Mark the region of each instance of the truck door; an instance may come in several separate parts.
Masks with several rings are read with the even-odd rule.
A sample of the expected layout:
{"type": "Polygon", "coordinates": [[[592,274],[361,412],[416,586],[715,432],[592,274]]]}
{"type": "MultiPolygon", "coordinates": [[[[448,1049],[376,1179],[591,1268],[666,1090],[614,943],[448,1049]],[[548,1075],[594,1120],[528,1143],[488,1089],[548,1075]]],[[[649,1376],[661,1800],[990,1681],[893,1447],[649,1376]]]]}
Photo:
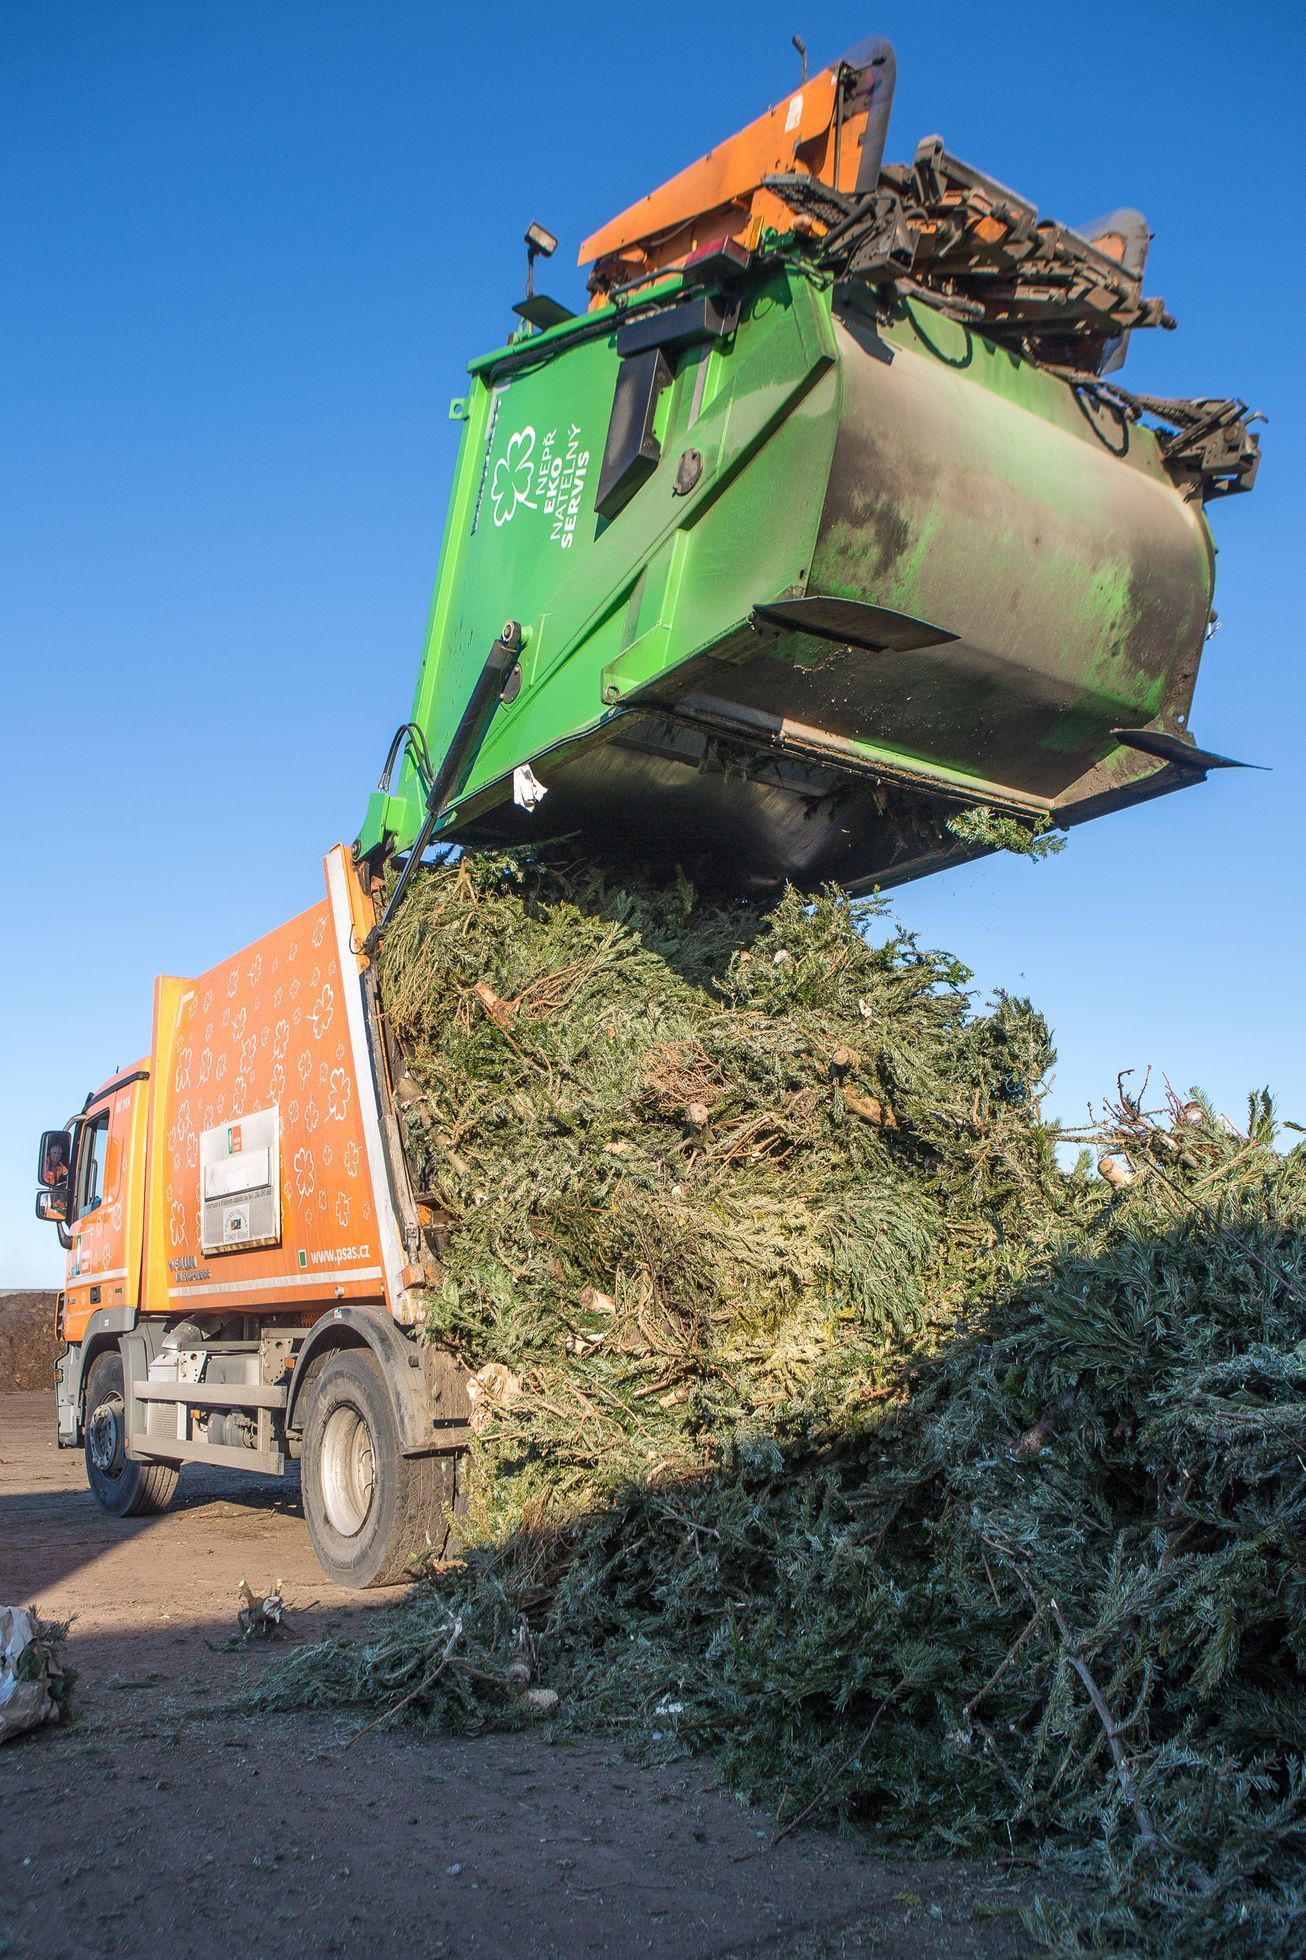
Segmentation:
{"type": "Polygon", "coordinates": [[[102,1309],[138,1306],[144,1183],[145,1114],[148,1101],[148,1078],[143,1070],[117,1080],[91,1098],[79,1121],[70,1184],[70,1204],[67,1228],[72,1241],[68,1259],[63,1333],[71,1343],[80,1340],[91,1315],[102,1309]]]}

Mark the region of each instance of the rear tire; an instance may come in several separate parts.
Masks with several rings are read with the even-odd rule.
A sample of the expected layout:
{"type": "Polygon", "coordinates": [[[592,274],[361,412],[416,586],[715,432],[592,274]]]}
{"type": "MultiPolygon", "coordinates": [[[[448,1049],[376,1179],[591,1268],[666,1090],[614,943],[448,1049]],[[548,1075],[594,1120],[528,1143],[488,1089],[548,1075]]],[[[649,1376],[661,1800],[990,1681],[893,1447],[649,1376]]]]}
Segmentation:
{"type": "Polygon", "coordinates": [[[125,1455],[126,1430],[123,1364],[119,1352],[105,1352],[93,1362],[88,1377],[85,1400],[84,1455],[88,1485],[102,1509],[118,1518],[156,1514],[166,1509],[176,1491],[179,1467],[166,1462],[139,1462],[125,1455]]]}
{"type": "Polygon", "coordinates": [[[451,1537],[450,1515],[456,1498],[456,1465],[453,1456],[403,1456],[395,1410],[379,1363],[368,1348],[348,1348],[327,1355],[305,1390],[310,1397],[303,1433],[301,1468],[304,1511],[314,1551],[328,1577],[341,1586],[360,1589],[402,1582],[410,1560],[430,1544],[442,1552],[451,1537]]]}

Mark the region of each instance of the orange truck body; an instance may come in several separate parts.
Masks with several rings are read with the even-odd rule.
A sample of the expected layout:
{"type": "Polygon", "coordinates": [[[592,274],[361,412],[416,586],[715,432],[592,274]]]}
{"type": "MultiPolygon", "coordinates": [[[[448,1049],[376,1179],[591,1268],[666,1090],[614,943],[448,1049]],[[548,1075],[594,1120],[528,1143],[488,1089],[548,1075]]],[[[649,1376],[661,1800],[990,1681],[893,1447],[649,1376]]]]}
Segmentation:
{"type": "Polygon", "coordinates": [[[418,1317],[407,1287],[422,1275],[406,1264],[396,1227],[380,1133],[378,1087],[364,1034],[361,975],[368,963],[354,950],[372,924],[372,906],[341,847],[326,858],[323,896],[289,921],[192,980],[162,975],[155,983],[151,1053],[90,1096],[80,1120],[108,1119],[102,1186],[95,1208],[72,1218],[61,1333],[78,1343],[97,1309],[126,1307],[145,1315],[267,1313],[303,1322],[342,1302],[374,1304],[402,1323],[418,1317]]]}
{"type": "Polygon", "coordinates": [[[163,1510],[188,1462],[276,1475],[299,1465],[306,1521],[319,1561],[336,1582],[360,1588],[402,1579],[413,1556],[442,1551],[452,1540],[474,1388],[453,1355],[417,1340],[421,1286],[435,1278],[427,1213],[415,1201],[399,1136],[385,1029],[371,961],[361,949],[377,921],[370,887],[344,846],[328,853],[321,895],[292,919],[195,978],[157,978],[150,1054],[94,1091],[65,1129],[42,1137],[38,1212],[58,1222],[69,1257],[58,1317],[64,1347],[55,1371],[58,1443],[84,1447],[89,1485],[101,1506],[118,1518],[163,1510]]]}

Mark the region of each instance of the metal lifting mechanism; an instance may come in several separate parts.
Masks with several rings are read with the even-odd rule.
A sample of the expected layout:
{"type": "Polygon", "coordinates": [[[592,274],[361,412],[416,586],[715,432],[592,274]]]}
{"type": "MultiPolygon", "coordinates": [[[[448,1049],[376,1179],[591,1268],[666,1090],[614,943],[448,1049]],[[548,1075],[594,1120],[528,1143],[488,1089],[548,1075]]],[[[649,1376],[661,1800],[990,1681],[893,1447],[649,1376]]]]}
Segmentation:
{"type": "MultiPolygon", "coordinates": [[[[578,317],[531,290],[510,344],[474,362],[434,604],[398,777],[373,796],[355,851],[376,870],[393,853],[413,863],[433,837],[486,847],[566,835],[594,857],[681,865],[699,881],[759,892],[834,879],[853,889],[904,881],[978,853],[948,825],[966,807],[988,806],[1030,824],[1065,826],[1199,780],[1216,760],[1194,746],[1186,724],[1213,596],[1213,550],[1203,505],[1253,485],[1259,453],[1244,404],[1132,396],[1115,379],[1135,330],[1175,324],[1141,286],[1150,234],[1140,213],[1122,210],[1075,231],[926,138],[909,165],[883,162],[896,71],[888,42],[865,41],[584,243],[592,306],[578,317]],[[515,686],[497,699],[480,654],[506,610],[523,624],[515,686]],[[432,785],[427,753],[445,758],[432,785]]],[[[553,240],[532,226],[529,265],[553,240]]]]}
{"type": "Polygon", "coordinates": [[[497,705],[514,697],[520,685],[521,670],[518,660],[522,647],[522,631],[516,620],[506,621],[493,645],[478,676],[451,741],[430,782],[422,824],[385,909],[364,944],[363,951],[370,954],[378,944],[391,915],[402,898],[412,872],[433,837],[453,795],[474,758],[497,705]]]}

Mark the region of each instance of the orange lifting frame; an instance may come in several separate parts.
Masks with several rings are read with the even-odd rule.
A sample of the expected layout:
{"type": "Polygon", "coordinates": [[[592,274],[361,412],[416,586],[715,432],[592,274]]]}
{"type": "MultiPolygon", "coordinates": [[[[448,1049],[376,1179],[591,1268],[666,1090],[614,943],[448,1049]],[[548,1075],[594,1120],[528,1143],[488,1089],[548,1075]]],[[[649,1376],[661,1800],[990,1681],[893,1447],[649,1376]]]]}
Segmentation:
{"type": "Polygon", "coordinates": [[[788,173],[808,174],[846,193],[856,188],[869,112],[865,89],[857,89],[858,73],[841,61],[815,75],[756,120],[589,236],[579,249],[578,264],[595,263],[592,306],[604,305],[612,286],[675,267],[706,245],[727,238],[752,252],[765,228],[818,235],[824,228],[815,219],[798,217],[782,199],[764,187],[765,176],[788,173]],[[835,120],[841,85],[846,95],[856,92],[860,102],[835,120]]]}

